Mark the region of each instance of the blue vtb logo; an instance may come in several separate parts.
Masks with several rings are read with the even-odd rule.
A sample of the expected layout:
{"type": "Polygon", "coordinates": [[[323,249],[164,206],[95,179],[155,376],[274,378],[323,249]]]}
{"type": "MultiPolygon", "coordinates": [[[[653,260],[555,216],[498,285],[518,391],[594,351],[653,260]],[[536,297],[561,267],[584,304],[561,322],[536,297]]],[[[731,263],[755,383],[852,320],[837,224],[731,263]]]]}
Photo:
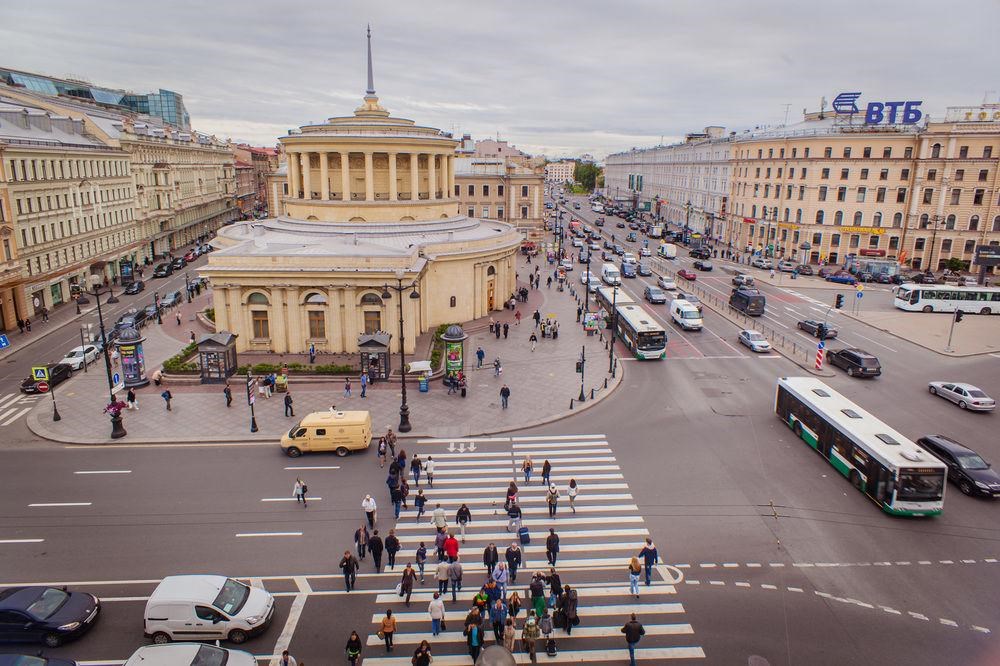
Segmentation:
{"type": "Polygon", "coordinates": [[[857,113],[861,110],[857,106],[856,102],[862,93],[859,92],[840,93],[834,100],[832,105],[835,112],[841,114],[850,114],[857,113]]]}
{"type": "MultiPolygon", "coordinates": [[[[916,124],[922,119],[922,113],[919,107],[923,101],[888,101],[884,102],[869,102],[866,107],[865,114],[865,124],[895,124],[900,123],[906,125],[916,124]]],[[[832,105],[835,112],[839,114],[852,114],[860,112],[857,101],[861,94],[860,92],[840,93],[834,100],[832,105]]]]}

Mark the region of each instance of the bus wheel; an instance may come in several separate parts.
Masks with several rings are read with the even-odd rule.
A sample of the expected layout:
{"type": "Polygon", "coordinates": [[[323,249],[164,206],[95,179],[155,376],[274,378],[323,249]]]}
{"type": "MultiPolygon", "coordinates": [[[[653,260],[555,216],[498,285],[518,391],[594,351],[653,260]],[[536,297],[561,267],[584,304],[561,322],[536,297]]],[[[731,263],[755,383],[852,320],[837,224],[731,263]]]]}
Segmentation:
{"type": "Polygon", "coordinates": [[[980,310],[980,314],[983,315],[989,315],[992,313],[991,308],[987,307],[985,307],[980,310]]]}
{"type": "Polygon", "coordinates": [[[862,490],[862,480],[860,474],[855,470],[850,471],[850,480],[853,486],[858,490],[862,490]]]}
{"type": "Polygon", "coordinates": [[[800,422],[796,421],[792,428],[794,433],[798,438],[802,438],[803,431],[802,426],[800,422]]]}
{"type": "Polygon", "coordinates": [[[933,312],[933,307],[930,305],[925,305],[922,310],[924,313],[928,313],[933,312]]]}

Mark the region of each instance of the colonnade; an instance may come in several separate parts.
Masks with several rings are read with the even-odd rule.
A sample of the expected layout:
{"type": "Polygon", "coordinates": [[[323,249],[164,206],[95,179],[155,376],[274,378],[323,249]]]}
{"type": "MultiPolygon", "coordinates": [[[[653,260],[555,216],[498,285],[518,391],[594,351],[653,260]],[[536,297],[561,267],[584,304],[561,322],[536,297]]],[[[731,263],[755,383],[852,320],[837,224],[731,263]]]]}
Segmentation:
{"type": "Polygon", "coordinates": [[[349,201],[449,200],[455,198],[455,156],[451,154],[419,153],[415,152],[345,151],[290,151],[288,153],[288,190],[290,198],[349,201]],[[377,156],[385,156],[388,167],[385,182],[386,190],[375,188],[378,182],[375,163],[377,156]],[[398,170],[400,157],[409,176],[408,191],[400,187],[398,170]],[[314,155],[318,156],[319,183],[312,183],[315,169],[312,165],[314,155]],[[339,170],[340,174],[339,183],[331,183],[331,170],[339,170]],[[362,188],[351,188],[361,178],[362,188]],[[351,164],[351,156],[356,156],[355,165],[351,164]],[[335,163],[331,169],[331,157],[335,163]]]}

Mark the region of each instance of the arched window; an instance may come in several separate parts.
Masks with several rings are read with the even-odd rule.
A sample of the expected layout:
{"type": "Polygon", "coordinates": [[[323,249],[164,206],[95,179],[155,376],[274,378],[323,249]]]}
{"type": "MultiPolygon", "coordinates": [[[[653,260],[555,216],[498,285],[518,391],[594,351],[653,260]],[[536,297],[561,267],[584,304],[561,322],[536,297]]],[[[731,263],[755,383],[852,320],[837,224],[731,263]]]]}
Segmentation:
{"type": "Polygon", "coordinates": [[[857,211],[854,215],[853,220],[853,226],[861,226],[863,219],[863,215],[861,211],[857,211]]]}
{"type": "Polygon", "coordinates": [[[779,220],[778,219],[778,208],[773,206],[771,214],[771,219],[775,221],[779,220]]]}
{"type": "Polygon", "coordinates": [[[902,221],[903,217],[901,212],[894,213],[893,222],[893,228],[900,228],[902,225],[902,221]]]}
{"type": "Polygon", "coordinates": [[[873,216],[873,227],[881,227],[882,223],[882,212],[876,212],[873,216]]]}
{"type": "Polygon", "coordinates": [[[1000,232],[1000,215],[999,215],[994,218],[992,227],[992,231],[996,232],[1000,232]]]}
{"type": "Polygon", "coordinates": [[[836,211],[834,219],[834,224],[837,225],[842,225],[843,223],[843,212],[841,211],[836,211]]]}
{"type": "Polygon", "coordinates": [[[316,292],[312,292],[305,297],[304,303],[314,305],[327,305],[327,298],[323,294],[316,292]]]}
{"type": "Polygon", "coordinates": [[[369,334],[382,330],[381,314],[381,309],[383,302],[381,298],[375,293],[367,293],[362,296],[361,301],[364,332],[369,334]]]}
{"type": "Polygon", "coordinates": [[[946,221],[946,229],[952,230],[955,229],[956,221],[956,216],[953,214],[947,216],[946,221]]]}
{"type": "Polygon", "coordinates": [[[450,307],[454,308],[457,304],[457,300],[455,296],[451,296],[450,299],[450,307]]]}
{"type": "Polygon", "coordinates": [[[925,213],[920,216],[919,221],[919,229],[927,229],[929,226],[929,215],[925,213]]]}
{"type": "Polygon", "coordinates": [[[751,217],[753,218],[757,218],[757,206],[753,204],[751,211],[751,217]]]}
{"type": "Polygon", "coordinates": [[[816,224],[820,225],[824,224],[825,214],[823,210],[818,210],[816,214],[816,224]]]}
{"type": "Polygon", "coordinates": [[[318,221],[318,218],[315,216],[311,215],[306,218],[307,221],[318,221]]]}
{"type": "Polygon", "coordinates": [[[785,207],[784,212],[784,221],[789,223],[790,219],[790,209],[785,207]]]}
{"type": "Polygon", "coordinates": [[[980,221],[980,217],[978,215],[974,215],[970,217],[969,226],[969,230],[974,231],[978,230],[979,225],[980,221]]]}
{"type": "Polygon", "coordinates": [[[939,158],[941,153],[941,144],[937,143],[932,146],[932,153],[931,158],[939,158]]]}
{"type": "Polygon", "coordinates": [[[377,294],[373,293],[367,293],[362,296],[361,301],[361,306],[382,306],[383,302],[381,298],[377,294]]]}
{"type": "Polygon", "coordinates": [[[247,297],[247,304],[252,305],[262,305],[266,306],[269,305],[269,301],[268,297],[264,294],[259,292],[254,292],[247,297]]]}
{"type": "Polygon", "coordinates": [[[801,223],[802,221],[802,209],[797,209],[795,222],[797,223],[801,223]]]}
{"type": "Polygon", "coordinates": [[[496,274],[496,271],[494,266],[489,266],[487,270],[487,276],[492,276],[496,274]]]}

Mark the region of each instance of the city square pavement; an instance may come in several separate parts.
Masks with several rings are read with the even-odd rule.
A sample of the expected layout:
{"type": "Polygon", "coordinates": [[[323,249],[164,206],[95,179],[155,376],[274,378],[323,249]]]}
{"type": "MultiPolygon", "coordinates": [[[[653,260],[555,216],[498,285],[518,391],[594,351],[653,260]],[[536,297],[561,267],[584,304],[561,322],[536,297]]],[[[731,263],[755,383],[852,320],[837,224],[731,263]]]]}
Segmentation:
{"type": "MultiPolygon", "coordinates": [[[[497,339],[488,329],[488,320],[466,323],[467,398],[449,394],[440,381],[431,381],[429,392],[419,393],[416,378],[406,382],[413,436],[459,437],[524,428],[568,416],[607,396],[621,382],[623,367],[620,363],[614,378],[609,373],[609,357],[602,337],[586,335],[576,321],[577,296],[569,290],[576,272],[570,274],[565,292],[545,285],[547,264],[542,263],[540,290],[530,290],[528,302],[516,304],[522,316],[519,326],[511,309],[493,313],[496,321],[509,323],[509,337],[497,339]],[[560,323],[558,339],[539,337],[534,353],[528,339],[535,326],[531,316],[537,308],[543,317],[554,316],[560,323]],[[582,380],[575,367],[583,346],[587,349],[584,382],[586,402],[578,403],[582,380]],[[501,409],[499,390],[506,383],[511,391],[508,410],[501,409]],[[476,369],[476,348],[481,346],[485,352],[484,368],[476,369]],[[492,361],[501,358],[502,377],[494,376],[492,361]]],[[[222,384],[186,385],[166,381],[162,387],[151,385],[137,390],[138,411],[123,411],[127,434],[119,443],[276,441],[296,420],[284,415],[284,393],[276,393],[269,398],[258,397],[254,409],[259,432],[250,434],[250,414],[243,377],[235,376],[229,381],[233,392],[233,406],[226,408],[222,384]],[[160,394],[167,388],[173,395],[170,412],[160,394]]],[[[106,375],[101,362],[55,389],[60,421],[53,421],[51,400],[40,400],[27,419],[28,427],[38,436],[58,442],[86,444],[113,443],[109,418],[101,414],[109,399],[106,375]]],[[[290,387],[295,417],[336,406],[338,410],[369,409],[376,434],[398,426],[401,395],[399,381],[376,382],[362,399],[357,376],[352,377],[352,396],[345,397],[343,377],[301,379],[291,376],[290,387]]],[[[196,320],[195,313],[210,305],[210,296],[205,293],[189,304],[180,305],[181,323],[177,323],[175,311],[165,312],[162,324],[151,323],[142,330],[148,375],[189,341],[192,330],[198,337],[209,331],[196,320]]],[[[519,274],[523,280],[536,264],[527,266],[519,256],[519,274]]]]}

